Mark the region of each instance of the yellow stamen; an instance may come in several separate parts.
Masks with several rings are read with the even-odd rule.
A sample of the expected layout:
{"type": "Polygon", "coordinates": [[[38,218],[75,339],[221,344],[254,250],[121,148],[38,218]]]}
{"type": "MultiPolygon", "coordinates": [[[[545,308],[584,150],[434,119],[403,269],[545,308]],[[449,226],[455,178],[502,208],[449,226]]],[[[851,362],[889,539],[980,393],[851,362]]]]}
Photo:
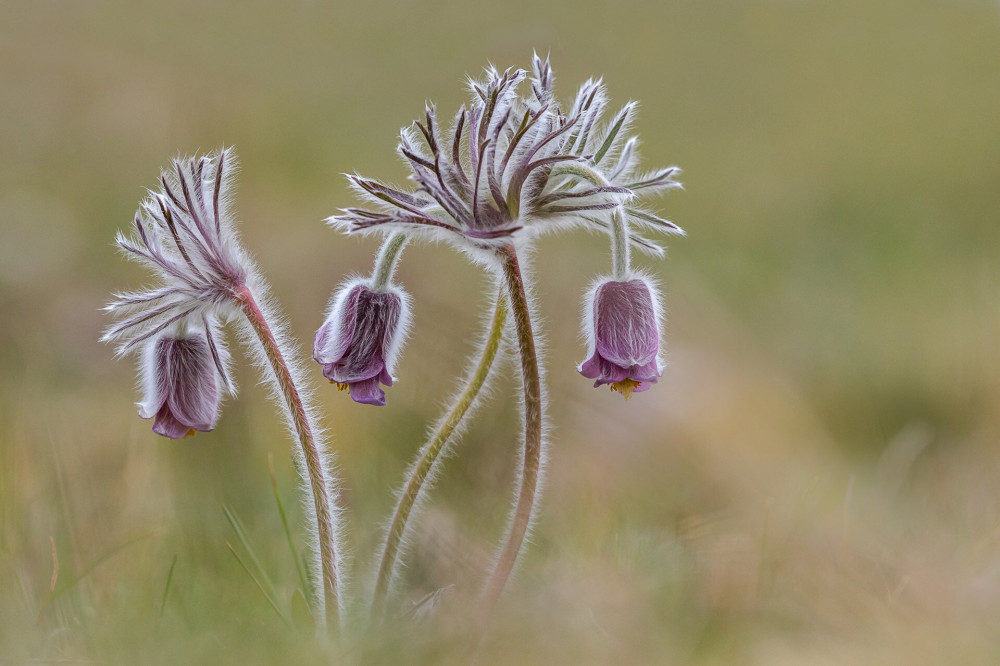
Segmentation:
{"type": "Polygon", "coordinates": [[[344,391],[349,389],[349,384],[345,383],[337,382],[333,382],[337,384],[338,391],[344,391]]]}
{"type": "Polygon", "coordinates": [[[630,398],[634,390],[638,389],[642,385],[641,382],[635,381],[631,379],[625,379],[611,384],[610,387],[612,391],[621,393],[626,400],[630,398]]]}
{"type": "Polygon", "coordinates": [[[188,431],[184,436],[184,438],[192,437],[196,434],[196,430],[192,428],[188,430],[188,431]]]}

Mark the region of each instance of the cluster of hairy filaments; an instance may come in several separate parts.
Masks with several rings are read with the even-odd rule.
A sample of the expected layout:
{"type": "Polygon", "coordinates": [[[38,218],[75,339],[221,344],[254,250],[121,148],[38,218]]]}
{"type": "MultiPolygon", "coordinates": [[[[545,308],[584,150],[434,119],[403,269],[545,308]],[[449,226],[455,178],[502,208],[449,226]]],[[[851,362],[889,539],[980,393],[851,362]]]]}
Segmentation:
{"type": "Polygon", "coordinates": [[[402,129],[397,151],[408,167],[416,187],[410,192],[361,175],[348,175],[352,187],[373,209],[346,208],[328,221],[350,232],[364,232],[392,227],[466,241],[481,248],[508,238],[523,229],[536,233],[567,226],[585,226],[609,230],[611,212],[619,210],[631,226],[630,242],[642,250],[662,256],[662,247],[634,232],[649,229],[682,234],[676,225],[632,204],[637,196],[681,186],[672,178],[680,171],[674,166],[643,174],[638,171],[637,139],[626,136],[637,105],[631,101],[610,118],[606,118],[608,99],[601,80],[587,80],[567,113],[553,95],[554,78],[548,61],[535,56],[531,73],[518,69],[497,70],[489,67],[483,82],[470,81],[472,101],[459,109],[447,134],[441,130],[434,104],[427,104],[424,121],[402,129]]]}
{"type": "Polygon", "coordinates": [[[159,191],[150,190],[135,214],[133,235],[117,234],[116,243],[128,258],[145,265],[159,278],[159,284],[140,291],[118,293],[106,308],[120,319],[106,332],[103,339],[119,343],[118,352],[123,354],[175,324],[200,321],[209,335],[209,342],[216,360],[221,358],[213,332],[220,319],[231,315],[240,289],[246,286],[252,272],[248,259],[239,246],[229,213],[229,198],[236,167],[235,158],[231,151],[222,150],[217,156],[174,160],[173,169],[161,171],[159,191]]]}

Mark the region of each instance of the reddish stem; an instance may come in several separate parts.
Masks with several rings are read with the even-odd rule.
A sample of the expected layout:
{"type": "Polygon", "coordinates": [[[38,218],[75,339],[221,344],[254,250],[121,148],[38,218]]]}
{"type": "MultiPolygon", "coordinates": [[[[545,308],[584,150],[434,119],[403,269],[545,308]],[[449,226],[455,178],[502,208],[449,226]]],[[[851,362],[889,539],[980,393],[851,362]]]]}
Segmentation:
{"type": "Polygon", "coordinates": [[[273,371],[291,416],[291,420],[301,448],[312,496],[315,515],[322,574],[323,602],[319,607],[319,615],[325,614],[327,627],[335,634],[339,632],[340,625],[338,572],[336,563],[335,532],[325,469],[315,438],[313,428],[306,410],[275,336],[249,288],[243,287],[236,294],[246,317],[257,336],[273,371]]]}
{"type": "Polygon", "coordinates": [[[511,244],[497,250],[502,262],[503,278],[514,320],[522,371],[524,422],[525,427],[523,465],[520,476],[520,486],[513,516],[501,551],[483,594],[483,611],[485,616],[490,613],[504,590],[521,550],[532,519],[540,473],[542,446],[542,400],[540,376],[536,349],[530,317],[530,310],[516,251],[511,244]]]}

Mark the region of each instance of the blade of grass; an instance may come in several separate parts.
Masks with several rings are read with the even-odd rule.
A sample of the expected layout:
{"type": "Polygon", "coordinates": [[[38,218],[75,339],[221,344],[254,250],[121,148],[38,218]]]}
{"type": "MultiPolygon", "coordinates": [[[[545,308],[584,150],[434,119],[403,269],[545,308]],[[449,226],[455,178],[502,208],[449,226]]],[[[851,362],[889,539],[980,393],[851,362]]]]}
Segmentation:
{"type": "Polygon", "coordinates": [[[247,553],[253,566],[256,571],[255,579],[259,578],[265,585],[270,598],[276,598],[276,593],[274,587],[255,552],[250,544],[244,528],[235,514],[230,510],[228,506],[222,505],[227,518],[237,535],[243,547],[247,553]]]}
{"type": "Polygon", "coordinates": [[[268,462],[273,492],[292,558],[294,564],[300,581],[302,592],[306,596],[306,600],[310,602],[309,607],[312,607],[311,600],[311,590],[306,578],[305,572],[299,556],[299,552],[295,546],[286,512],[279,490],[274,466],[273,455],[268,453],[268,462]]]}
{"type": "Polygon", "coordinates": [[[292,594],[291,601],[291,617],[296,629],[306,636],[315,635],[316,627],[315,619],[311,612],[303,592],[299,589],[295,589],[292,594]]]}
{"type": "MultiPolygon", "coordinates": [[[[315,595],[317,594],[316,581],[307,577],[306,581],[307,585],[305,593],[307,599],[315,599],[315,595]]],[[[308,559],[309,555],[307,551],[303,550],[300,555],[299,560],[299,565],[304,569],[309,566],[309,561],[308,559]]]]}
{"type": "Polygon", "coordinates": [[[49,587],[49,593],[51,593],[55,590],[59,575],[59,564],[57,548],[55,542],[54,537],[50,536],[51,553],[53,562],[53,569],[49,587]]]}
{"type": "Polygon", "coordinates": [[[255,574],[251,570],[239,555],[231,543],[227,542],[227,546],[238,562],[257,586],[274,611],[289,628],[294,628],[291,622],[280,609],[277,604],[275,599],[268,592],[255,574]]]}
{"type": "Polygon", "coordinates": [[[167,600],[177,560],[177,555],[175,554],[172,559],[168,572],[159,610],[159,616],[162,618],[167,600]]]}

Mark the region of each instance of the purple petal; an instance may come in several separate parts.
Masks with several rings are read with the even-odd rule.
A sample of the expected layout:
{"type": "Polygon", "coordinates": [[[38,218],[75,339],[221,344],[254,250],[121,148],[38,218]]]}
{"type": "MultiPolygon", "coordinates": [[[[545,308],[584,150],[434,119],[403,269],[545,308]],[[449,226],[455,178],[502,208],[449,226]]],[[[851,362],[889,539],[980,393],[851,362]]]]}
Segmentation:
{"type": "Polygon", "coordinates": [[[646,391],[651,387],[653,383],[657,383],[655,379],[650,381],[643,381],[633,388],[632,391],[634,393],[638,393],[646,391]]]}
{"type": "Polygon", "coordinates": [[[656,358],[659,348],[659,330],[650,289],[644,281],[636,279],[624,282],[610,281],[600,286],[595,296],[594,310],[596,338],[595,343],[596,352],[608,361],[625,369],[635,365],[645,366],[656,358]]]}
{"type": "Polygon", "coordinates": [[[168,407],[164,404],[156,415],[152,429],[156,434],[173,439],[181,439],[191,434],[192,428],[178,421],[170,411],[168,407]]]}
{"type": "Polygon", "coordinates": [[[601,376],[600,361],[599,355],[595,352],[588,360],[581,364],[579,371],[584,377],[591,379],[596,379],[601,376]]]}
{"type": "Polygon", "coordinates": [[[366,288],[361,285],[356,285],[350,291],[341,307],[337,308],[318,330],[314,340],[314,359],[321,364],[335,363],[341,359],[347,351],[354,336],[358,317],[358,306],[361,293],[366,288]]]}
{"type": "Polygon", "coordinates": [[[599,354],[595,353],[588,361],[581,365],[580,370],[581,374],[585,377],[596,380],[594,386],[595,388],[603,384],[613,383],[621,381],[628,378],[628,369],[617,365],[603,358],[599,354]]]}
{"type": "Polygon", "coordinates": [[[355,402],[379,406],[386,406],[385,393],[379,386],[376,377],[365,381],[355,382],[350,384],[350,391],[351,397],[355,402]]]}
{"type": "Polygon", "coordinates": [[[334,363],[322,364],[322,371],[325,378],[331,382],[336,382],[338,381],[335,376],[336,370],[336,364],[334,363]]]}
{"type": "Polygon", "coordinates": [[[200,431],[209,431],[213,429],[218,415],[219,396],[217,388],[215,365],[206,341],[203,336],[182,339],[162,338],[158,343],[157,361],[164,364],[156,370],[163,374],[167,390],[165,407],[178,422],[200,431]]]}
{"type": "Polygon", "coordinates": [[[377,378],[386,371],[385,358],[397,332],[402,305],[399,297],[395,293],[381,292],[374,292],[362,286],[359,290],[356,312],[356,319],[352,338],[346,351],[336,362],[332,373],[327,377],[342,383],[349,383],[377,378]]]}
{"type": "Polygon", "coordinates": [[[638,366],[632,366],[628,371],[628,378],[643,383],[644,388],[637,388],[636,391],[646,390],[648,388],[647,383],[656,383],[658,379],[662,374],[658,366],[656,358],[644,365],[638,366]]]}

